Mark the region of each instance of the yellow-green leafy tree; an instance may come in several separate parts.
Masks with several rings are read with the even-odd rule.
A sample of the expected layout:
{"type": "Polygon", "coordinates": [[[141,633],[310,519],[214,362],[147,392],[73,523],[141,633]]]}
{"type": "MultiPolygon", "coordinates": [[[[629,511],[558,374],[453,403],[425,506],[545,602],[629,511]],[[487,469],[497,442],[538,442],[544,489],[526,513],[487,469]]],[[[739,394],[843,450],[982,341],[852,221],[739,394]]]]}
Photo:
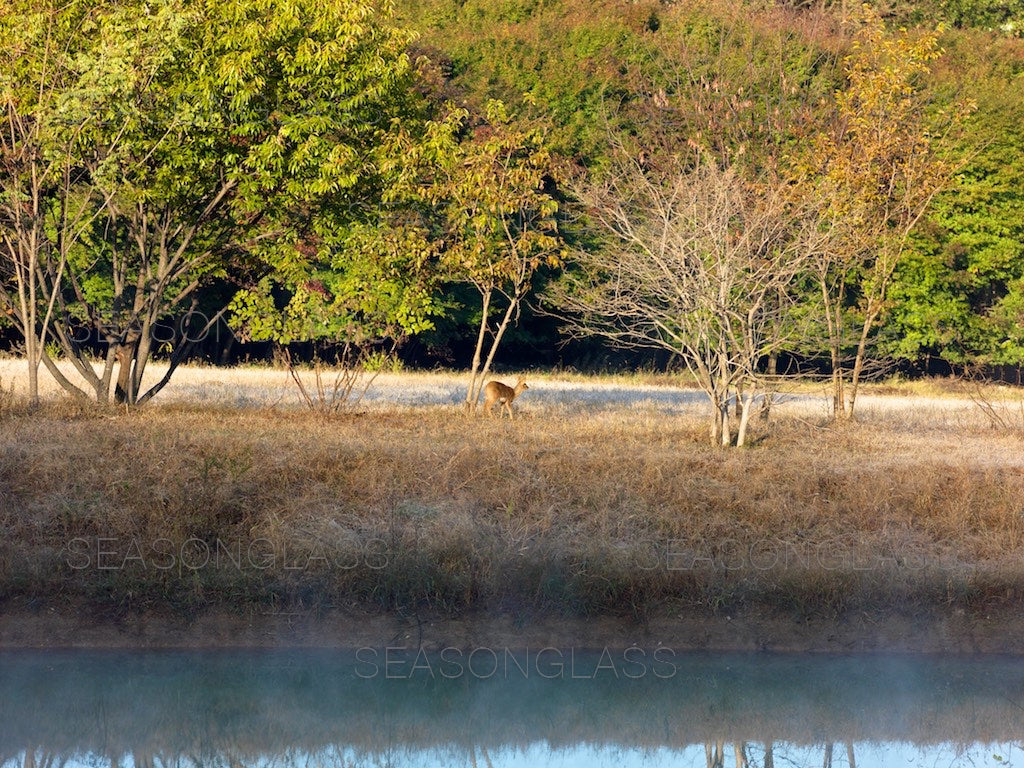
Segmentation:
{"type": "Polygon", "coordinates": [[[465,401],[466,411],[475,410],[480,392],[507,329],[518,316],[523,301],[531,289],[534,275],[542,267],[558,267],[565,251],[557,229],[558,203],[549,188],[552,182],[552,161],[540,130],[519,127],[510,119],[500,101],[489,102],[485,118],[445,159],[444,168],[429,192],[443,212],[443,270],[452,281],[470,283],[480,295],[480,318],[465,401]]]}
{"type": "Polygon", "coordinates": [[[807,165],[816,169],[808,175],[821,211],[821,231],[827,233],[827,247],[819,249],[816,267],[832,372],[833,409],[837,418],[852,416],[873,336],[887,312],[889,288],[897,268],[908,249],[909,236],[935,197],[951,180],[956,165],[942,154],[948,131],[961,124],[965,106],[946,111],[929,110],[922,94],[921,81],[941,51],[936,33],[913,35],[905,30],[888,31],[878,13],[866,5],[859,20],[861,26],[845,63],[847,86],[836,94],[832,123],[816,140],[807,165]]]}

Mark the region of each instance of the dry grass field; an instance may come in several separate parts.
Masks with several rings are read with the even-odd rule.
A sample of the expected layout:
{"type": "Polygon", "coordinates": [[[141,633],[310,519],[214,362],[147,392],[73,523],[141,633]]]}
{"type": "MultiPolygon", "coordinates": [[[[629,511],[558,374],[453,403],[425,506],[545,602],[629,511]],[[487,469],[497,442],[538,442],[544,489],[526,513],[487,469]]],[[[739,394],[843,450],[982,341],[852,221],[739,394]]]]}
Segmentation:
{"type": "Polygon", "coordinates": [[[321,610],[348,608],[457,615],[477,611],[517,615],[624,616],[642,620],[681,611],[715,615],[751,608],[801,620],[864,613],[966,612],[972,616],[1015,610],[1024,596],[1024,422],[1019,391],[994,387],[982,392],[996,420],[967,393],[938,383],[902,385],[866,393],[855,424],[830,424],[823,394],[807,384],[781,398],[770,423],[755,423],[754,445],[744,450],[718,450],[707,444],[702,395],[649,378],[530,375],[530,388],[516,403],[517,421],[465,416],[460,409],[461,378],[446,373],[403,373],[378,376],[359,407],[329,418],[302,410],[285,372],[266,369],[185,368],[153,404],[135,412],[85,407],[49,393],[42,409],[29,414],[20,400],[19,361],[1,361],[0,378],[7,393],[0,417],[0,601],[40,605],[82,600],[113,611],[213,607],[321,610]]]}

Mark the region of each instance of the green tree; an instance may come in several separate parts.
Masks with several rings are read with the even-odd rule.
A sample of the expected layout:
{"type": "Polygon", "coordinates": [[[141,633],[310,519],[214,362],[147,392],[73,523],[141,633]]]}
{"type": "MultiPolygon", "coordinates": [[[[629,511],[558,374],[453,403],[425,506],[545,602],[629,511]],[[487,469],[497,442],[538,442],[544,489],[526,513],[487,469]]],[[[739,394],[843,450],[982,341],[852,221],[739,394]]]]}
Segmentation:
{"type": "Polygon", "coordinates": [[[1020,76],[1016,67],[1006,67],[1005,53],[972,35],[982,61],[963,60],[972,53],[957,52],[956,71],[969,73],[978,108],[958,153],[967,159],[950,188],[937,196],[924,226],[916,232],[908,254],[895,275],[890,294],[892,308],[885,348],[895,356],[912,360],[925,355],[939,355],[954,366],[1018,365],[1024,362],[1023,330],[1012,322],[1024,271],[1024,157],[1019,150],[1024,142],[1024,96],[1015,85],[1020,76]]]}
{"type": "MultiPolygon", "coordinates": [[[[352,245],[375,222],[386,181],[379,169],[411,94],[412,71],[405,50],[411,36],[387,23],[386,10],[359,0],[237,0],[230,3],[161,1],[100,6],[77,60],[77,87],[89,93],[96,120],[81,130],[82,155],[97,212],[88,233],[67,253],[67,289],[57,292],[54,337],[99,401],[108,399],[112,382],[116,399],[130,404],[144,402],[164,387],[175,367],[226,308],[201,316],[200,288],[224,277],[240,258],[257,258],[268,268],[288,271],[313,249],[322,262],[340,263],[337,252],[352,245]],[[169,351],[168,374],[145,390],[142,376],[159,340],[169,351]],[[96,372],[89,359],[91,345],[79,341],[81,329],[88,329],[104,350],[104,365],[96,372]]],[[[64,377],[44,354],[44,360],[66,388],[84,396],[86,392],[64,377]]],[[[71,91],[61,97],[73,104],[82,97],[71,91]]]]}
{"type": "MultiPolygon", "coordinates": [[[[405,51],[411,35],[378,22],[369,5],[335,4],[338,16],[312,25],[311,18],[295,17],[283,31],[303,54],[292,61],[278,53],[285,67],[274,75],[281,88],[269,117],[276,128],[252,156],[255,173],[239,191],[248,213],[259,217],[256,274],[231,302],[232,323],[247,338],[285,344],[305,340],[317,347],[357,344],[373,339],[400,337],[432,327],[430,318],[441,310],[432,290],[434,248],[422,212],[415,209],[410,154],[427,140],[424,106],[413,92],[415,72],[405,51]]],[[[237,34],[243,49],[260,24],[254,19],[254,28],[237,34]]],[[[311,2],[303,12],[314,19],[323,12],[311,2]]],[[[265,129],[254,122],[252,132],[259,137],[265,129]]]]}
{"type": "MultiPolygon", "coordinates": [[[[119,149],[126,124],[114,124],[103,108],[109,90],[96,82],[111,79],[116,63],[85,78],[83,60],[102,12],[86,3],[57,4],[27,0],[5,5],[0,14],[0,275],[0,305],[22,335],[28,366],[29,402],[38,403],[38,372],[41,362],[56,370],[45,351],[47,340],[56,330],[51,323],[65,282],[69,257],[104,207],[95,179],[87,171],[88,140],[103,119],[115,130],[104,149],[108,153],[119,149]]],[[[140,63],[140,72],[152,70],[149,61],[140,63]]]]}
{"type": "Polygon", "coordinates": [[[475,411],[484,382],[508,327],[518,317],[523,301],[531,289],[534,275],[542,266],[557,267],[562,261],[564,248],[557,229],[557,202],[548,188],[551,184],[552,162],[541,131],[516,127],[499,101],[489,102],[485,120],[443,160],[438,180],[426,192],[443,213],[443,239],[442,268],[450,280],[471,284],[480,296],[480,315],[465,402],[466,411],[475,411]]]}

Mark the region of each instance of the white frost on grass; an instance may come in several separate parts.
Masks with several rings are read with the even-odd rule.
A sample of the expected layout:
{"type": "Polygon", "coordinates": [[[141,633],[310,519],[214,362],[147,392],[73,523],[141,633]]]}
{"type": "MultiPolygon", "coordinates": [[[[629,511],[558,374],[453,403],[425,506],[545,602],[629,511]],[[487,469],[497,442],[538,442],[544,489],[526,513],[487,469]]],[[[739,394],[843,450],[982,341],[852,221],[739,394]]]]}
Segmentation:
{"type": "MultiPolygon", "coordinates": [[[[1019,450],[1024,428],[1024,399],[1016,388],[988,388],[989,404],[1012,429],[989,430],[990,422],[983,409],[969,397],[863,393],[857,403],[857,421],[862,425],[877,425],[881,428],[858,433],[872,442],[872,450],[858,455],[860,463],[886,465],[925,461],[953,466],[1010,467],[1024,471],[1024,451],[1019,450]]],[[[527,377],[530,389],[522,393],[514,405],[517,417],[538,426],[568,424],[570,430],[590,425],[609,429],[609,434],[638,424],[702,430],[710,409],[705,394],[694,389],[639,382],[627,376],[561,377],[553,373],[530,373],[527,377]]],[[[219,368],[187,365],[177,370],[166,388],[156,397],[155,404],[185,404],[214,409],[271,409],[279,413],[300,412],[304,406],[287,371],[265,367],[219,368]]],[[[381,374],[371,384],[357,410],[374,412],[430,410],[454,413],[462,407],[466,383],[466,375],[449,372],[406,372],[381,374]]],[[[805,384],[793,385],[793,391],[778,396],[772,412],[782,419],[805,421],[809,430],[831,430],[829,400],[825,387],[805,384]]],[[[26,367],[23,360],[0,359],[0,388],[25,395],[26,367]]],[[[65,396],[45,371],[40,376],[43,397],[55,399],[65,396]]],[[[147,368],[146,384],[157,381],[166,371],[164,364],[154,363],[147,368]]],[[[309,370],[302,374],[308,386],[313,386],[314,375],[309,370]]],[[[496,378],[510,384],[515,381],[515,375],[503,375],[496,378]]],[[[70,365],[61,364],[68,375],[74,375],[70,365]]],[[[821,450],[829,450],[829,440],[824,440],[821,450]]]]}
{"type": "MultiPolygon", "coordinates": [[[[557,374],[528,373],[529,389],[518,397],[513,408],[524,415],[591,415],[606,418],[616,413],[647,413],[666,416],[685,415],[704,419],[710,406],[705,395],[699,390],[635,382],[628,377],[559,378],[557,374]]],[[[304,407],[296,386],[284,369],[248,366],[231,367],[181,366],[155,401],[159,403],[199,404],[225,408],[266,408],[289,409],[304,407]]],[[[985,416],[977,403],[968,398],[864,393],[858,399],[857,414],[863,421],[882,420],[890,424],[943,429],[985,425],[985,416]]],[[[467,376],[450,372],[381,373],[372,381],[358,406],[359,410],[376,411],[398,408],[449,408],[462,406],[467,376]]],[[[773,413],[817,422],[829,416],[829,400],[825,387],[814,389],[804,386],[800,391],[777,395],[773,413]]],[[[27,378],[25,361],[17,359],[0,359],[0,384],[24,396],[27,378]]],[[[1009,418],[1024,421],[1024,405],[1019,394],[1008,390],[1007,395],[993,405],[1009,418]]],[[[43,397],[60,397],[61,389],[43,369],[39,376],[43,397]]],[[[165,375],[166,365],[155,361],[147,367],[144,385],[149,386],[165,375]]],[[[303,380],[311,391],[316,387],[313,371],[302,371],[303,380]]],[[[81,381],[70,365],[62,361],[61,368],[72,380],[81,381]]],[[[329,388],[333,382],[332,372],[326,371],[322,380],[329,388]]],[[[493,377],[514,384],[514,374],[493,377]]]]}

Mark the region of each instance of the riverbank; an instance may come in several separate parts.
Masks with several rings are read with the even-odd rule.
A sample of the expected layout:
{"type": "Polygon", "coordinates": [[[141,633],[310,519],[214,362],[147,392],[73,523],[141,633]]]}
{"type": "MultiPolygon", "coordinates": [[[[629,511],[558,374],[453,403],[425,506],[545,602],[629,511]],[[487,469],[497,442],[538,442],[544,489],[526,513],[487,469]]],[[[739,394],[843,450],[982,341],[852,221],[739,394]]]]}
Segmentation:
{"type": "Polygon", "coordinates": [[[410,671],[411,658],[421,651],[434,656],[447,650],[481,659],[503,657],[506,652],[567,653],[573,650],[619,654],[630,648],[674,654],[698,652],[855,653],[973,655],[1024,655],[1024,617],[1017,609],[972,616],[963,611],[912,616],[886,612],[853,614],[831,619],[820,618],[795,621],[792,616],[751,609],[717,615],[670,615],[653,617],[641,623],[629,618],[471,614],[459,617],[426,614],[411,616],[391,612],[295,611],[240,613],[230,609],[207,609],[188,617],[153,609],[117,614],[86,603],[38,605],[16,599],[7,603],[0,615],[0,649],[261,649],[284,648],[366,649],[367,658],[382,663],[392,654],[410,671]]]}
{"type": "Polygon", "coordinates": [[[51,402],[34,414],[11,408],[0,417],[0,644],[106,645],[332,644],[339,627],[350,626],[342,645],[387,643],[405,622],[436,627],[435,644],[670,645],[681,649],[882,650],[1024,652],[1017,616],[1024,601],[1024,455],[1020,430],[993,428],[966,403],[949,400],[935,407],[893,397],[844,428],[814,417],[799,400],[777,407],[772,423],[757,423],[752,448],[722,451],[707,445],[702,408],[682,392],[674,402],[584,400],[585,407],[545,399],[544,381],[515,422],[466,417],[453,405],[392,405],[326,418],[294,409],[168,404],[129,413],[51,402]]]}

